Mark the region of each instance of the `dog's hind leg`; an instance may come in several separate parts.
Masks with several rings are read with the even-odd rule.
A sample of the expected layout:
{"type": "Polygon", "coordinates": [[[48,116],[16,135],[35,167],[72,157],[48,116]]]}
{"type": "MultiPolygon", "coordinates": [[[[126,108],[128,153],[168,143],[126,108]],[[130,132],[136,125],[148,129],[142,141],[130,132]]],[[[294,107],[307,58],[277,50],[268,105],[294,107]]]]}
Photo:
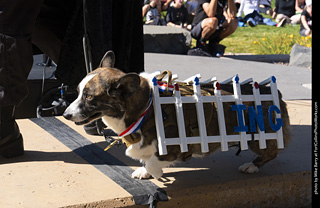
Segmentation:
{"type": "MultiPolygon", "coordinates": [[[[274,139],[271,140],[266,140],[267,148],[265,149],[260,149],[259,146],[259,142],[257,141],[250,141],[249,143],[249,147],[252,151],[258,155],[255,160],[254,160],[250,163],[246,163],[238,168],[240,172],[249,173],[254,173],[258,172],[261,167],[268,162],[273,159],[277,157],[279,150],[277,145],[277,141],[274,139]]],[[[289,143],[290,139],[290,123],[288,113],[286,106],[286,103],[282,100],[280,95],[279,97],[281,109],[281,117],[283,121],[283,125],[282,129],[283,133],[284,144],[285,148],[289,143]]],[[[263,109],[264,121],[269,120],[266,117],[268,114],[270,103],[266,102],[263,102],[263,109]]],[[[264,132],[269,133],[273,132],[273,131],[268,123],[269,122],[265,123],[266,131],[264,132]]],[[[272,117],[272,119],[275,123],[275,115],[273,113],[272,117]]],[[[248,123],[248,120],[246,120],[246,123],[248,123]]]]}
{"type": "Polygon", "coordinates": [[[250,142],[249,146],[252,151],[258,155],[252,162],[248,163],[246,163],[240,166],[239,169],[240,172],[249,173],[255,173],[259,171],[259,167],[260,169],[264,164],[273,159],[277,157],[278,153],[277,142],[276,140],[268,140],[267,143],[267,148],[265,149],[260,149],[259,147],[259,143],[258,141],[250,142]]]}

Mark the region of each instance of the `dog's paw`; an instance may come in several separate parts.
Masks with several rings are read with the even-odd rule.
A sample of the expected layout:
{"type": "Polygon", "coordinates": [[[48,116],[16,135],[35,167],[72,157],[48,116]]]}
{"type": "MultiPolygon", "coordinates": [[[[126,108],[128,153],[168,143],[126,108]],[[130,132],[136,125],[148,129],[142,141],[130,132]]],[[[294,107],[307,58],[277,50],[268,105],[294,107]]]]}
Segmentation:
{"type": "Polygon", "coordinates": [[[246,163],[240,166],[238,170],[240,171],[238,172],[248,173],[252,173],[250,174],[254,173],[257,173],[259,170],[260,169],[251,162],[250,163],[246,163]]]}
{"type": "Polygon", "coordinates": [[[151,176],[147,171],[145,167],[141,167],[137,169],[132,173],[131,177],[133,178],[144,179],[149,179],[151,176]]]}

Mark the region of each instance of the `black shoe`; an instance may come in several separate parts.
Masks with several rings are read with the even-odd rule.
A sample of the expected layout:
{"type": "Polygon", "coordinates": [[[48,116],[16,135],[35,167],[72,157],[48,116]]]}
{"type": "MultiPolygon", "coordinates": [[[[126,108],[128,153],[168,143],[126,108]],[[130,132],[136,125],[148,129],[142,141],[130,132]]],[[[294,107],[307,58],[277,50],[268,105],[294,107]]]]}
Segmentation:
{"type": "Polygon", "coordinates": [[[209,48],[207,44],[205,43],[207,42],[204,42],[197,40],[196,44],[196,48],[198,48],[207,53],[209,53],[209,48]]]}
{"type": "Polygon", "coordinates": [[[212,42],[213,43],[209,43],[210,52],[213,57],[221,57],[223,56],[225,52],[226,46],[222,45],[218,43],[212,42]]]}
{"type": "Polygon", "coordinates": [[[198,40],[197,40],[196,44],[196,48],[189,49],[187,54],[189,55],[196,56],[204,56],[211,57],[213,56],[209,53],[209,49],[207,44],[202,42],[198,40]]]}
{"type": "Polygon", "coordinates": [[[19,128],[17,124],[14,119],[14,111],[15,107],[13,106],[6,106],[4,107],[0,107],[0,156],[2,156],[6,158],[10,158],[20,156],[24,154],[23,138],[21,134],[20,133],[19,128]]]}
{"type": "Polygon", "coordinates": [[[189,49],[187,53],[187,55],[196,56],[204,56],[211,57],[213,56],[209,53],[200,48],[191,48],[193,49],[189,49]]]}

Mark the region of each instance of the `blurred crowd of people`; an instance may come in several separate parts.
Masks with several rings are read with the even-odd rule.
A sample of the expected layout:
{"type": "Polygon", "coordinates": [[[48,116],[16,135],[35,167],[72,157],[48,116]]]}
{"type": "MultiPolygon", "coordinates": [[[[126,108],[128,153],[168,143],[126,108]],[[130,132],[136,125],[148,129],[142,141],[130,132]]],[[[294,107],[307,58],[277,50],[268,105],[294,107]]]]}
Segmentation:
{"type": "Polygon", "coordinates": [[[142,13],[145,25],[161,25],[184,28],[190,31],[193,38],[197,40],[196,47],[205,53],[208,53],[214,56],[217,54],[223,54],[225,47],[219,44],[220,41],[234,33],[237,27],[243,27],[247,26],[254,27],[261,24],[280,27],[289,24],[295,25],[300,23],[300,33],[303,37],[312,35],[312,0],[144,0],[142,7],[142,13]]]}
{"type": "MultiPolygon", "coordinates": [[[[306,30],[306,33],[301,33],[301,35],[310,35],[312,30],[312,0],[232,0],[236,8],[236,17],[239,22],[239,27],[247,25],[253,27],[259,24],[281,27],[287,24],[301,24],[301,27],[306,30]]],[[[144,0],[142,7],[142,13],[145,25],[163,25],[184,28],[190,30],[193,28],[194,24],[193,20],[197,12],[201,12],[201,8],[204,3],[217,2],[215,8],[218,9],[222,8],[225,12],[229,7],[228,0],[209,0],[205,1],[197,0],[144,0]]],[[[224,16],[228,17],[227,13],[223,13],[224,16]]]]}

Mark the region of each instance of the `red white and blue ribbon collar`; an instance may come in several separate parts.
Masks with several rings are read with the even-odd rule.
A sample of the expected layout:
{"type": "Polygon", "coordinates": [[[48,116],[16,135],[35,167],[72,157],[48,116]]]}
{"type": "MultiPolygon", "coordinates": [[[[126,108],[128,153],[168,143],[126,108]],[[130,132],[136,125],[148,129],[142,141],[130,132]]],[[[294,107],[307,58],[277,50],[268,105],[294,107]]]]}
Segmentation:
{"type": "Polygon", "coordinates": [[[151,106],[152,102],[152,91],[150,94],[150,97],[148,105],[146,109],[140,116],[137,121],[131,124],[126,130],[119,134],[119,136],[124,137],[131,134],[136,132],[140,128],[147,113],[151,106]]]}

